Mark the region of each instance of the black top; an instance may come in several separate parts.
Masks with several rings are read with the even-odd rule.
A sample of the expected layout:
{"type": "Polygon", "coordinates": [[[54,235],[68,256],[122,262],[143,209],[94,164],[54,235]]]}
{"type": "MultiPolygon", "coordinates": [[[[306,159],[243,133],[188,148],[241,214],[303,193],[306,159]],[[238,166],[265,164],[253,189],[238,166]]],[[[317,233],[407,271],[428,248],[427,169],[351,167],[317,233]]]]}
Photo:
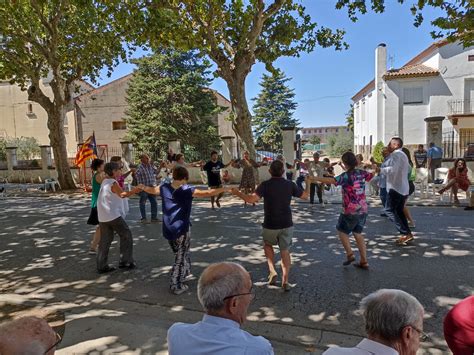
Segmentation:
{"type": "Polygon", "coordinates": [[[220,169],[225,168],[224,164],[220,161],[212,162],[214,161],[209,161],[204,165],[203,170],[207,172],[208,184],[209,187],[217,187],[222,185],[220,174],[220,169]]]}
{"type": "Polygon", "coordinates": [[[256,189],[256,193],[260,198],[264,198],[264,218],[263,227],[269,229],[283,229],[293,226],[291,209],[290,205],[292,197],[302,197],[303,191],[293,182],[283,178],[273,177],[272,178],[261,183],[256,189]]]}

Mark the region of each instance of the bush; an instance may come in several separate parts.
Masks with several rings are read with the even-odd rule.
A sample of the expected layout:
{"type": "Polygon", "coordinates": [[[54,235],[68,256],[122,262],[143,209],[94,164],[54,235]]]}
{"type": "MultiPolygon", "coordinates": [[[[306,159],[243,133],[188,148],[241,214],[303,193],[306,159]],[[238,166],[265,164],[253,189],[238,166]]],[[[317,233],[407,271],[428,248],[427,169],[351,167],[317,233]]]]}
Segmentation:
{"type": "Polygon", "coordinates": [[[40,156],[41,152],[37,139],[33,137],[23,137],[18,138],[9,138],[6,142],[7,146],[17,146],[17,160],[31,160],[40,156]]]}
{"type": "Polygon", "coordinates": [[[0,161],[6,161],[7,159],[6,149],[7,143],[5,139],[1,138],[0,141],[0,161]]]}
{"type": "Polygon", "coordinates": [[[328,152],[331,157],[340,157],[344,153],[350,150],[352,151],[354,142],[353,135],[352,133],[340,133],[337,135],[333,135],[328,138],[328,152]]]}
{"type": "Polygon", "coordinates": [[[384,147],[384,143],[381,141],[379,141],[375,146],[373,152],[373,157],[376,163],[382,163],[384,159],[382,153],[382,151],[384,147]]]}

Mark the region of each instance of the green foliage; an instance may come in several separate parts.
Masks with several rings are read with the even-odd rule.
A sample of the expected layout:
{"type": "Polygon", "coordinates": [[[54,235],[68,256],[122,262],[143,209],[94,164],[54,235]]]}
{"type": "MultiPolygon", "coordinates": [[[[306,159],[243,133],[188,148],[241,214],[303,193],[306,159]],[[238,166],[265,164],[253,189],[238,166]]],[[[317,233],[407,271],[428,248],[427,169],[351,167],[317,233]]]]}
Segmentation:
{"type": "Polygon", "coordinates": [[[384,160],[382,153],[382,151],[384,147],[384,143],[381,141],[379,141],[375,146],[373,150],[373,155],[375,162],[380,163],[382,163],[384,160]]]}
{"type": "Polygon", "coordinates": [[[7,143],[5,139],[4,138],[0,138],[0,161],[5,161],[7,160],[7,156],[6,151],[7,143]]]}
{"type": "Polygon", "coordinates": [[[17,147],[17,160],[31,160],[40,156],[41,152],[37,139],[33,137],[22,137],[16,138],[8,138],[6,141],[6,146],[11,147],[17,147]]]}
{"type": "Polygon", "coordinates": [[[346,114],[346,124],[350,131],[353,132],[354,130],[354,108],[352,103],[349,110],[346,114]]]}
{"type": "MultiPolygon", "coordinates": [[[[447,1],[439,0],[418,0],[412,5],[411,10],[414,20],[414,26],[419,27],[423,21],[423,12],[426,7],[430,7],[438,9],[442,14],[430,23],[440,30],[431,32],[432,38],[437,38],[444,37],[453,42],[459,40],[463,43],[464,47],[468,47],[474,44],[474,12],[472,0],[451,0],[447,1]]],[[[358,20],[358,13],[365,14],[369,3],[373,11],[380,13],[385,12],[385,0],[356,1],[350,0],[338,0],[336,4],[336,9],[347,8],[348,14],[350,18],[354,22],[358,20]]],[[[402,4],[405,0],[398,0],[402,4]]]]}
{"type": "Polygon", "coordinates": [[[258,142],[262,143],[264,149],[271,149],[282,150],[282,127],[298,127],[299,121],[292,116],[298,104],[294,100],[295,95],[294,90],[289,88],[286,83],[292,79],[286,77],[282,71],[278,70],[271,75],[264,74],[261,84],[262,89],[259,95],[253,99],[255,103],[253,107],[254,114],[253,121],[254,132],[258,142]]]}
{"type": "Polygon", "coordinates": [[[312,145],[317,145],[321,144],[321,138],[318,136],[313,136],[309,139],[309,143],[314,144],[312,145]]]}
{"type": "Polygon", "coordinates": [[[185,148],[190,152],[206,147],[210,149],[218,147],[220,142],[215,125],[212,121],[220,110],[216,103],[216,99],[212,90],[206,88],[211,84],[211,80],[208,76],[209,64],[193,52],[186,52],[169,49],[160,49],[155,54],[136,60],[137,69],[129,83],[127,94],[127,101],[129,105],[126,119],[129,138],[140,152],[164,152],[167,148],[167,141],[179,139],[185,148]]]}
{"type": "Polygon", "coordinates": [[[328,137],[328,152],[331,157],[340,157],[344,153],[350,150],[353,151],[354,139],[352,133],[344,132],[339,134],[328,137]]]}

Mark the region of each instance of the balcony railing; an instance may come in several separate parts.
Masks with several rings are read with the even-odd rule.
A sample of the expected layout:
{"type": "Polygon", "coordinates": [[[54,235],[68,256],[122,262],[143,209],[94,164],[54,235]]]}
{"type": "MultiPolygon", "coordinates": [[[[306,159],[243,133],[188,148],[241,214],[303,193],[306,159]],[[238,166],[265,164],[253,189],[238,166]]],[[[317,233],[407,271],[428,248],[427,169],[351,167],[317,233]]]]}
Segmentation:
{"type": "Polygon", "coordinates": [[[448,102],[448,114],[451,115],[474,114],[474,100],[451,100],[449,101],[448,102]]]}

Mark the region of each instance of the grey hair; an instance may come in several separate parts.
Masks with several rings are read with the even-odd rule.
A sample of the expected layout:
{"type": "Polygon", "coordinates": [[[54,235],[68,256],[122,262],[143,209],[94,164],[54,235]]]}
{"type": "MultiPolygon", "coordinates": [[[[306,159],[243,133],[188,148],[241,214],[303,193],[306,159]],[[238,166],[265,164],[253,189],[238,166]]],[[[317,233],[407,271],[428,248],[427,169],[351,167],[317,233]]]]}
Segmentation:
{"type": "Polygon", "coordinates": [[[243,285],[245,284],[245,275],[243,267],[237,263],[227,262],[225,264],[239,266],[234,268],[230,271],[220,277],[212,278],[209,280],[203,280],[202,274],[198,282],[198,298],[202,306],[206,312],[213,311],[218,311],[222,309],[225,303],[224,298],[233,295],[240,293],[243,285]]]}
{"type": "Polygon", "coordinates": [[[422,317],[423,311],[423,307],[415,297],[401,290],[393,289],[381,289],[361,299],[361,309],[364,315],[366,326],[366,330],[369,335],[376,335],[388,341],[399,339],[402,328],[408,325],[415,325],[422,317]]]}

